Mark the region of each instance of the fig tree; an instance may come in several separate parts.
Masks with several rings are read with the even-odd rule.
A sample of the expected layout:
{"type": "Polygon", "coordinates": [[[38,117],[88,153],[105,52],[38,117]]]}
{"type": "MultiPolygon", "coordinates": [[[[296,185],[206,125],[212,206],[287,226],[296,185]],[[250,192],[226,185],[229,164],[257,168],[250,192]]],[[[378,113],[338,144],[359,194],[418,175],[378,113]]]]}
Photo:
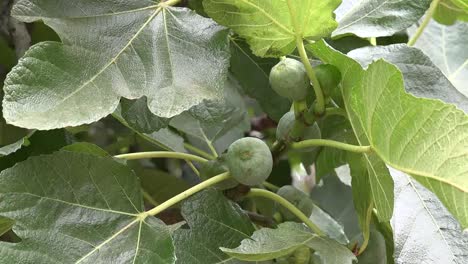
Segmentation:
{"type": "Polygon", "coordinates": [[[270,73],[269,80],[272,87],[275,92],[281,96],[289,99],[293,101],[297,101],[304,100],[306,97],[310,82],[303,64],[296,60],[287,58],[282,60],[276,65],[272,69],[270,73]]]}
{"type": "Polygon", "coordinates": [[[237,180],[240,183],[250,186],[258,185],[264,182],[271,173],[273,165],[273,160],[269,147],[261,140],[256,138],[249,137],[243,138],[236,141],[229,147],[226,157],[226,163],[233,178],[237,180]]]}

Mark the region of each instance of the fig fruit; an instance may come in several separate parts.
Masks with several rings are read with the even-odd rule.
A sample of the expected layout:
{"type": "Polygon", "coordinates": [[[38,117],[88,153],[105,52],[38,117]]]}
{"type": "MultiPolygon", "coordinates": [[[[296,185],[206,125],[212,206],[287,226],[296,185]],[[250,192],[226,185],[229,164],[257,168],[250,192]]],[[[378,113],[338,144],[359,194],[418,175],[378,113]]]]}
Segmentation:
{"type": "Polygon", "coordinates": [[[293,101],[298,101],[306,99],[308,89],[310,85],[310,82],[303,64],[296,60],[287,58],[282,60],[276,65],[271,70],[269,78],[270,84],[274,91],[281,96],[289,99],[293,101]]]}
{"type": "Polygon", "coordinates": [[[334,66],[329,64],[322,64],[315,67],[314,68],[316,76],[320,84],[323,91],[324,91],[325,95],[330,96],[333,92],[338,86],[341,81],[341,74],[339,70],[334,66]]]}
{"type": "Polygon", "coordinates": [[[256,138],[248,137],[237,140],[231,144],[226,155],[226,164],[233,178],[237,180],[240,183],[250,186],[258,185],[264,182],[269,176],[272,170],[273,164],[273,160],[269,147],[261,140],[256,138]]]}

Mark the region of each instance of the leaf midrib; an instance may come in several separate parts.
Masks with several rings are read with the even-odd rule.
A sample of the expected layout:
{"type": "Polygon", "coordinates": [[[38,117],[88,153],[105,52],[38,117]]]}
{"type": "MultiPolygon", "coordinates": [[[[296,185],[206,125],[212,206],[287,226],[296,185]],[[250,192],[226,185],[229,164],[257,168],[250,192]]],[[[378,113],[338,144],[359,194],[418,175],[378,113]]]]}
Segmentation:
{"type": "MultiPolygon", "coordinates": [[[[92,250],[82,257],[75,262],[75,264],[81,263],[83,261],[92,255],[97,251],[98,251],[104,246],[109,243],[114,239],[127,230],[132,227],[135,223],[139,222],[143,222],[144,220],[138,217],[131,222],[122,228],[107,239],[98,245],[92,250]]],[[[141,231],[142,226],[140,223],[139,227],[139,231],[138,242],[139,240],[141,235],[140,231],[141,231]]],[[[135,251],[135,259],[136,257],[137,251],[136,253],[135,251]]]]}

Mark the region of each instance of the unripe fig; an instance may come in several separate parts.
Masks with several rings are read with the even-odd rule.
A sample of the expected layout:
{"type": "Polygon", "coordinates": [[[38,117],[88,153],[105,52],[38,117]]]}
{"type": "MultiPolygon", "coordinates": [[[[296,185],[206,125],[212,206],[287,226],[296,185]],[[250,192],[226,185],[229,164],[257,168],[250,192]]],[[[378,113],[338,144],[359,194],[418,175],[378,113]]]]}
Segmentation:
{"type": "Polygon", "coordinates": [[[293,112],[287,112],[280,120],[276,132],[276,139],[288,142],[297,141],[307,139],[321,138],[319,126],[315,123],[311,126],[305,127],[303,130],[302,136],[295,138],[290,134],[295,124],[295,116],[293,112]]]}
{"type": "Polygon", "coordinates": [[[308,89],[309,89],[310,82],[303,64],[297,60],[286,58],[273,67],[270,73],[269,80],[272,87],[275,92],[281,96],[289,99],[293,101],[298,101],[306,99],[308,89]]]}
{"type": "Polygon", "coordinates": [[[248,137],[247,138],[243,138],[236,141],[229,147],[226,157],[226,163],[233,178],[245,185],[252,186],[261,184],[268,178],[272,170],[273,164],[273,160],[269,147],[261,140],[256,138],[248,137]]]}
{"type": "Polygon", "coordinates": [[[293,253],[286,257],[278,258],[275,263],[282,264],[309,264],[311,259],[311,249],[308,247],[304,246],[295,250],[293,253]]]}
{"type": "Polygon", "coordinates": [[[323,91],[324,91],[325,95],[331,95],[341,81],[341,74],[339,70],[334,66],[329,64],[322,64],[315,67],[314,68],[315,73],[323,91]]]}
{"type": "Polygon", "coordinates": [[[295,120],[295,116],[294,112],[288,112],[281,118],[278,124],[276,132],[276,139],[279,141],[286,141],[286,142],[290,141],[294,141],[296,140],[290,138],[290,133],[292,129],[294,126],[295,120]]]}
{"type": "MultiPolygon", "coordinates": [[[[202,180],[206,180],[220,174],[228,171],[227,165],[225,164],[224,157],[222,156],[217,159],[208,161],[209,162],[202,163],[199,171],[200,173],[200,177],[202,180]]],[[[229,180],[224,181],[214,186],[215,188],[223,190],[234,188],[238,183],[237,181],[233,179],[229,179],[229,180]]]]}
{"type": "MultiPolygon", "coordinates": [[[[277,192],[277,194],[287,200],[299,209],[304,214],[309,217],[313,211],[314,205],[313,201],[304,193],[293,186],[288,185],[280,188],[277,192]]],[[[289,221],[296,221],[300,222],[298,218],[287,209],[281,206],[279,210],[283,216],[284,220],[289,221]]]]}

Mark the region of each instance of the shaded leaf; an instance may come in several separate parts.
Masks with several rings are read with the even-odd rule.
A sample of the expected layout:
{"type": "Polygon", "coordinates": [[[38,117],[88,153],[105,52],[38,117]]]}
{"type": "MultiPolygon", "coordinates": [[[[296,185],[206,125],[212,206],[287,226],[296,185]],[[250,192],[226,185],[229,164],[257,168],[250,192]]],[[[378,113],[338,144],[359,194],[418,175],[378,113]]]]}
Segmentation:
{"type": "MultiPolygon", "coordinates": [[[[0,105],[0,157],[8,155],[16,151],[21,148],[25,141],[28,135],[32,134],[25,129],[16,127],[11,125],[7,124],[1,113],[3,108],[0,105]]],[[[0,98],[3,98],[3,92],[1,91],[3,87],[0,84],[0,98]]],[[[2,80],[2,76],[0,76],[0,81],[2,80]]]]}
{"type": "Polygon", "coordinates": [[[333,32],[333,36],[348,34],[354,34],[362,38],[369,37],[373,37],[390,36],[399,31],[406,29],[418,21],[429,7],[431,0],[406,1],[404,0],[395,1],[381,0],[362,0],[357,3],[340,19],[338,28],[333,32]]]}
{"type": "Polygon", "coordinates": [[[65,130],[61,129],[60,130],[42,131],[35,131],[28,139],[28,145],[23,147],[17,151],[7,156],[0,157],[0,171],[13,166],[17,163],[23,161],[32,156],[35,156],[43,154],[49,154],[58,150],[67,145],[71,143],[70,140],[70,136],[65,130]]]}
{"type": "MultiPolygon", "coordinates": [[[[408,173],[436,194],[461,223],[463,227],[468,227],[468,214],[464,209],[464,205],[468,199],[468,183],[466,179],[468,175],[468,156],[465,151],[468,147],[468,118],[463,112],[452,105],[445,104],[439,100],[416,98],[408,94],[404,90],[402,73],[395,66],[381,60],[375,62],[365,71],[353,60],[331,49],[323,42],[317,42],[312,48],[317,56],[328,63],[332,64],[339,68],[343,74],[343,91],[349,117],[360,142],[369,143],[372,147],[375,153],[389,165],[401,171],[408,173]]],[[[385,191],[390,190],[389,186],[382,185],[385,191]]],[[[378,180],[382,180],[380,174],[378,180]]]]}
{"type": "Polygon", "coordinates": [[[0,237],[10,230],[13,226],[14,225],[14,221],[10,219],[4,217],[0,217],[0,237]]]}
{"type": "MultiPolygon", "coordinates": [[[[333,219],[330,215],[325,212],[310,199],[309,195],[291,185],[287,185],[280,188],[277,194],[281,196],[290,202],[309,218],[321,230],[329,237],[345,245],[350,242],[344,233],[343,228],[340,224],[333,219]]],[[[282,215],[284,220],[291,221],[302,222],[293,214],[287,209],[278,204],[277,206],[282,215]]]]}
{"type": "Polygon", "coordinates": [[[352,252],[332,239],[318,236],[311,232],[305,225],[291,222],[286,222],[279,225],[277,229],[263,228],[254,232],[251,238],[244,239],[239,247],[234,249],[222,248],[222,251],[238,259],[250,261],[257,261],[268,260],[288,255],[301,247],[306,246],[314,250],[317,255],[321,258],[323,263],[337,263],[350,264],[356,259],[352,252]]]}
{"type": "Polygon", "coordinates": [[[126,263],[133,261],[137,263],[153,262],[172,263],[176,260],[169,227],[155,218],[144,215],[141,195],[137,178],[129,168],[108,157],[101,157],[80,153],[63,151],[49,155],[34,157],[0,173],[0,215],[16,220],[13,230],[23,241],[15,244],[1,243],[2,260],[9,263],[88,263],[93,262],[126,263]]]}
{"type": "Polygon", "coordinates": [[[391,63],[396,65],[403,74],[405,84],[405,88],[407,92],[416,96],[428,98],[439,99],[445,102],[454,104],[466,112],[468,112],[468,98],[458,91],[438,68],[432,63],[431,59],[418,49],[402,44],[397,44],[388,46],[368,47],[351,51],[348,56],[356,60],[365,68],[374,61],[382,58],[391,63]]]}
{"type": "Polygon", "coordinates": [[[195,195],[185,201],[182,206],[182,213],[190,229],[180,229],[175,232],[174,237],[177,255],[177,263],[201,263],[205,264],[216,263],[236,263],[218,248],[222,246],[231,247],[237,246],[244,239],[250,237],[254,230],[254,228],[248,217],[244,214],[238,205],[228,200],[219,192],[213,189],[209,189],[195,195]]]}
{"type": "Polygon", "coordinates": [[[395,208],[394,215],[391,221],[394,232],[395,246],[395,262],[403,264],[436,263],[468,263],[468,236],[463,231],[458,223],[442,204],[436,196],[409,176],[396,170],[391,170],[395,185],[395,208]]]}
{"type": "Polygon", "coordinates": [[[152,197],[154,201],[158,203],[162,203],[173,197],[178,194],[190,188],[189,184],[181,179],[175,176],[163,171],[155,169],[149,169],[138,167],[132,166],[136,174],[140,179],[143,190],[152,197]]]}
{"type": "Polygon", "coordinates": [[[190,111],[173,118],[170,123],[170,126],[184,133],[192,144],[204,150],[210,151],[206,144],[215,144],[221,141],[217,148],[218,152],[223,152],[230,144],[244,135],[244,132],[250,130],[250,123],[248,118],[247,109],[242,96],[239,92],[237,84],[231,77],[226,83],[225,87],[223,100],[217,101],[206,102],[194,108],[190,111]]]}
{"type": "Polygon", "coordinates": [[[343,225],[346,235],[350,238],[357,236],[360,232],[358,224],[358,220],[353,202],[352,191],[351,187],[343,183],[334,172],[324,176],[323,175],[321,182],[316,185],[311,192],[310,196],[317,204],[319,206],[329,214],[339,223],[343,225]]]}
{"type": "Polygon", "coordinates": [[[454,24],[457,20],[468,21],[468,2],[465,0],[441,0],[437,6],[436,10],[433,16],[434,19],[441,24],[450,25],[454,24]]]}
{"type": "Polygon", "coordinates": [[[163,128],[157,131],[150,133],[141,133],[138,129],[142,127],[134,127],[125,120],[122,115],[121,111],[121,107],[118,107],[112,116],[125,126],[134,132],[143,139],[164,150],[167,150],[181,152],[186,152],[184,145],[184,139],[179,135],[168,128],[163,128]]]}
{"type": "Polygon", "coordinates": [[[351,184],[352,188],[354,206],[358,217],[359,224],[365,244],[369,242],[371,229],[372,211],[374,207],[374,200],[372,196],[372,192],[366,190],[372,189],[370,180],[369,171],[367,167],[367,163],[364,156],[359,154],[349,154],[348,158],[349,160],[350,171],[352,180],[351,184]]]}
{"type": "Polygon", "coordinates": [[[121,107],[120,113],[130,126],[140,132],[149,134],[151,133],[167,127],[170,121],[170,120],[166,118],[162,118],[155,115],[148,109],[147,101],[146,97],[135,100],[130,100],[123,98],[120,103],[121,107]]]}
{"type": "Polygon", "coordinates": [[[239,39],[231,38],[231,70],[233,74],[237,79],[246,94],[257,100],[264,112],[268,114],[268,116],[277,121],[287,112],[290,110],[290,106],[291,104],[288,99],[281,97],[274,92],[270,86],[269,79],[270,70],[277,63],[277,59],[265,58],[260,58],[252,54],[247,44],[239,39]]]}
{"type": "MultiPolygon", "coordinates": [[[[458,90],[466,96],[468,97],[468,86],[466,85],[468,81],[468,51],[465,44],[468,42],[468,23],[463,23],[459,22],[451,26],[447,26],[441,25],[433,21],[431,21],[426,28],[416,43],[415,46],[423,51],[441,70],[458,90]]],[[[412,27],[408,30],[410,35],[414,35],[417,27],[412,27]]]]}
{"type": "Polygon", "coordinates": [[[89,143],[85,142],[81,142],[79,143],[75,143],[64,147],[60,150],[73,152],[86,153],[92,155],[99,156],[103,157],[110,156],[106,151],[96,145],[89,143]]]}
{"type": "Polygon", "coordinates": [[[333,16],[333,11],[339,5],[340,0],[321,1],[317,0],[304,0],[290,1],[291,9],[289,9],[287,1],[283,0],[277,1],[237,0],[204,0],[203,4],[208,15],[221,24],[229,27],[242,37],[246,39],[254,54],[261,57],[278,57],[290,54],[295,49],[296,35],[304,38],[313,39],[329,36],[332,31],[336,28],[337,24],[333,16]],[[298,27],[294,27],[293,18],[296,22],[298,27]]]}
{"type": "Polygon", "coordinates": [[[148,99],[148,106],[151,112],[161,117],[169,118],[189,109],[205,100],[219,98],[222,93],[222,86],[225,80],[229,61],[227,31],[210,20],[202,17],[187,9],[170,7],[157,4],[149,0],[125,2],[105,1],[82,2],[70,5],[68,1],[62,0],[52,3],[41,0],[21,0],[14,6],[13,15],[26,23],[41,19],[58,33],[63,43],[53,42],[42,42],[32,47],[8,76],[5,82],[4,115],[8,122],[22,127],[46,129],[78,125],[95,121],[113,112],[116,108],[121,97],[136,99],[146,95],[148,99]]]}

